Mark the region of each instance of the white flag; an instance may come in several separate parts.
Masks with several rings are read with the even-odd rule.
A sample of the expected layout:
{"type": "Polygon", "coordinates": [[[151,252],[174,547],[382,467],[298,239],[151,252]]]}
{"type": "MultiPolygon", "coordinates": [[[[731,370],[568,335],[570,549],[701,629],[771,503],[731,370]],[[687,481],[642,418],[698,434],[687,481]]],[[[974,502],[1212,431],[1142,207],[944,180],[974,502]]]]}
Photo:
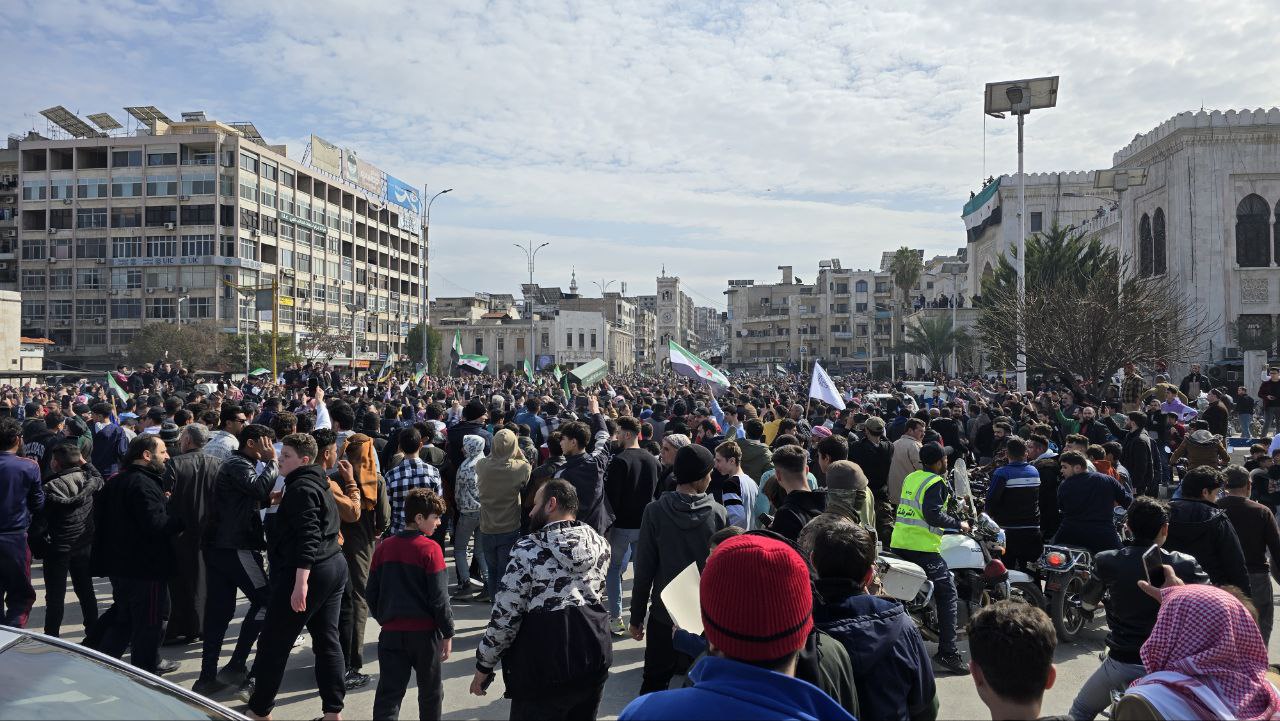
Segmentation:
{"type": "Polygon", "coordinates": [[[818,399],[841,410],[845,409],[846,405],[832,380],[818,362],[814,361],[811,384],[809,394],[810,398],[818,399]]]}

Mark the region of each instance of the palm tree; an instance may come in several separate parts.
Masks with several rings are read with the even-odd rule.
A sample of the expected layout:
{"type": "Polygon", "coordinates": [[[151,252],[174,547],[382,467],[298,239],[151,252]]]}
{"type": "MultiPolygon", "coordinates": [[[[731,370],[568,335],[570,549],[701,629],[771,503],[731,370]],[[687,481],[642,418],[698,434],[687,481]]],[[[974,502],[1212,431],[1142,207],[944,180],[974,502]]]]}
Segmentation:
{"type": "Polygon", "coordinates": [[[911,305],[911,290],[918,282],[922,273],[921,253],[905,246],[901,246],[894,254],[889,265],[889,270],[892,276],[894,285],[901,292],[901,301],[894,304],[893,315],[893,327],[891,331],[891,340],[892,352],[897,356],[897,330],[902,327],[905,308],[911,305]]]}
{"type": "Polygon", "coordinates": [[[906,328],[905,337],[899,347],[894,349],[907,353],[924,357],[929,363],[931,371],[943,369],[953,349],[959,354],[969,341],[967,333],[961,329],[953,329],[950,317],[942,315],[921,318],[917,323],[906,328]]]}

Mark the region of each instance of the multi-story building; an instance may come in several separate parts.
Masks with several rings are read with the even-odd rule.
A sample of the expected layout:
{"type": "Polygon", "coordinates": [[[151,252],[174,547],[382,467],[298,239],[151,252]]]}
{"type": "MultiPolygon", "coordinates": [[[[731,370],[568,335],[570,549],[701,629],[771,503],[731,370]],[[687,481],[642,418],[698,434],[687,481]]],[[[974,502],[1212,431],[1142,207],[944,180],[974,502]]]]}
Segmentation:
{"type": "Polygon", "coordinates": [[[604,358],[615,372],[633,366],[652,368],[654,361],[653,339],[656,332],[656,323],[653,314],[633,303],[619,293],[611,292],[600,298],[571,297],[561,301],[560,310],[590,311],[601,314],[612,329],[610,346],[604,358]],[[630,347],[625,348],[621,345],[629,338],[631,342],[630,347]]]}
{"type": "Polygon", "coordinates": [[[0,150],[0,290],[13,291],[18,290],[18,269],[16,261],[16,250],[18,246],[17,220],[18,222],[19,154],[18,147],[20,140],[17,136],[9,136],[6,149],[0,150]]]}
{"type": "Polygon", "coordinates": [[[226,124],[191,112],[179,123],[135,107],[129,111],[145,122],[135,134],[110,136],[90,130],[69,138],[28,137],[19,143],[18,263],[24,335],[42,335],[54,341],[49,356],[78,366],[99,367],[115,363],[144,323],[210,322],[229,333],[272,330],[249,297],[226,284],[244,287],[278,285],[281,300],[278,322],[282,337],[299,339],[314,319],[347,335],[355,325],[357,355],[365,359],[400,357],[408,330],[423,318],[423,237],[414,211],[389,199],[388,186],[404,190],[406,185],[362,163],[358,183],[288,158],[285,146],[267,144],[251,123],[226,124]],[[381,195],[372,188],[377,177],[383,182],[381,195]]]}
{"type": "Polygon", "coordinates": [[[701,350],[708,358],[712,355],[722,356],[727,353],[728,330],[726,313],[715,308],[704,306],[695,306],[694,311],[694,329],[701,350]]]}
{"type": "Polygon", "coordinates": [[[430,312],[433,325],[439,325],[446,321],[453,323],[464,322],[476,322],[491,313],[499,313],[514,318],[519,317],[513,295],[509,294],[476,293],[471,296],[436,298],[430,302],[430,312]]]}
{"type": "Polygon", "coordinates": [[[536,314],[532,321],[516,312],[492,311],[474,320],[434,317],[432,326],[440,332],[446,348],[450,347],[456,334],[460,340],[463,353],[488,356],[489,362],[486,371],[492,374],[522,370],[529,358],[531,337],[535,367],[541,369],[554,365],[570,369],[597,358],[606,360],[616,372],[626,372],[634,368],[634,335],[630,330],[610,322],[603,313],[593,310],[576,310],[563,307],[536,314]]]}
{"type": "Polygon", "coordinates": [[[700,351],[695,326],[696,320],[693,301],[690,296],[681,290],[679,277],[664,274],[656,279],[657,291],[655,295],[636,296],[630,300],[654,315],[656,320],[656,360],[660,362],[668,357],[666,351],[669,342],[673,340],[678,344],[693,352],[700,351]]]}

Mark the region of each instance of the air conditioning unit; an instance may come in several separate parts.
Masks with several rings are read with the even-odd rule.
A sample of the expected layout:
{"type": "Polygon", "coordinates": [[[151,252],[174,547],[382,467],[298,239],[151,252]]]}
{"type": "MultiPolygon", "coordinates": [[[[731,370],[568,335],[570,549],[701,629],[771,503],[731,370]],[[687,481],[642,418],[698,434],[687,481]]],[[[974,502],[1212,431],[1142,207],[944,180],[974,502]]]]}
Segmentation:
{"type": "Polygon", "coordinates": [[[95,260],[95,263],[99,265],[103,265],[107,263],[105,258],[99,258],[95,260]]]}
{"type": "Polygon", "coordinates": [[[104,323],[104,319],[100,317],[98,317],[94,319],[94,324],[97,325],[101,325],[104,323]]]}
{"type": "Polygon", "coordinates": [[[54,264],[57,262],[57,258],[51,257],[47,259],[50,264],[54,264]]]}
{"type": "Polygon", "coordinates": [[[4,202],[7,204],[15,204],[17,200],[13,197],[7,197],[4,202]]]}
{"type": "Polygon", "coordinates": [[[12,229],[6,231],[6,237],[16,237],[17,235],[17,231],[12,229]]]}
{"type": "Polygon", "coordinates": [[[175,223],[169,222],[164,224],[164,229],[168,231],[174,231],[176,226],[175,223]]]}
{"type": "Polygon", "coordinates": [[[254,237],[259,237],[260,235],[260,230],[254,227],[251,231],[251,236],[254,237]]]}
{"type": "Polygon", "coordinates": [[[186,195],[182,195],[180,196],[179,197],[179,201],[188,201],[191,199],[190,196],[186,195]]]}
{"type": "Polygon", "coordinates": [[[0,270],[7,270],[9,267],[9,263],[5,262],[0,262],[0,270]]]}
{"type": "Polygon", "coordinates": [[[49,235],[53,235],[57,234],[58,230],[57,228],[49,228],[48,227],[47,232],[49,235]]]}
{"type": "Polygon", "coordinates": [[[171,286],[167,286],[164,288],[165,292],[170,292],[170,293],[174,292],[175,288],[175,287],[171,286]]]}
{"type": "Polygon", "coordinates": [[[166,324],[174,324],[175,320],[172,318],[167,318],[169,319],[165,319],[166,324]]]}
{"type": "Polygon", "coordinates": [[[108,291],[108,295],[110,296],[114,296],[119,294],[119,291],[113,289],[108,291]]]}
{"type": "Polygon", "coordinates": [[[145,290],[146,294],[152,294],[154,293],[156,289],[154,288],[148,288],[145,290]]]}
{"type": "Polygon", "coordinates": [[[183,286],[179,286],[175,288],[175,289],[177,293],[186,293],[188,289],[183,286]]]}
{"type": "Polygon", "coordinates": [[[71,205],[73,201],[72,199],[68,198],[62,200],[63,204],[66,205],[71,205]]]}

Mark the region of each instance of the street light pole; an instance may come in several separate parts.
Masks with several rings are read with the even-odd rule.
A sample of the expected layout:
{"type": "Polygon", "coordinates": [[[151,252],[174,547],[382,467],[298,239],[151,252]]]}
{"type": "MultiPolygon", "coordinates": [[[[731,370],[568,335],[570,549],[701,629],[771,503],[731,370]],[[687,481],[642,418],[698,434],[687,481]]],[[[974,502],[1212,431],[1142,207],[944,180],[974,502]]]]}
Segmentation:
{"type": "MultiPolygon", "coordinates": [[[[608,312],[601,314],[605,321],[604,332],[605,336],[603,340],[604,348],[604,360],[607,366],[610,361],[610,350],[611,344],[610,333],[612,326],[608,320],[608,312]]],[[[607,280],[601,279],[601,281],[591,281],[600,291],[603,302],[610,285],[618,281],[615,280],[607,280]]]]}
{"type": "Polygon", "coordinates": [[[451,192],[453,188],[448,188],[434,194],[428,202],[425,210],[423,232],[423,241],[420,249],[419,278],[422,327],[421,342],[421,355],[424,368],[428,361],[429,349],[429,303],[427,287],[427,266],[429,246],[429,226],[431,206],[440,195],[451,192]]]}
{"type": "MultiPolygon", "coordinates": [[[[541,249],[546,247],[551,243],[545,242],[534,248],[531,241],[527,241],[526,245],[522,246],[517,243],[512,244],[526,253],[530,290],[532,290],[536,256],[541,249]]],[[[529,316],[530,334],[528,369],[531,373],[533,369],[534,349],[533,337],[536,333],[534,317],[530,297],[526,297],[525,311],[529,316]]]]}

